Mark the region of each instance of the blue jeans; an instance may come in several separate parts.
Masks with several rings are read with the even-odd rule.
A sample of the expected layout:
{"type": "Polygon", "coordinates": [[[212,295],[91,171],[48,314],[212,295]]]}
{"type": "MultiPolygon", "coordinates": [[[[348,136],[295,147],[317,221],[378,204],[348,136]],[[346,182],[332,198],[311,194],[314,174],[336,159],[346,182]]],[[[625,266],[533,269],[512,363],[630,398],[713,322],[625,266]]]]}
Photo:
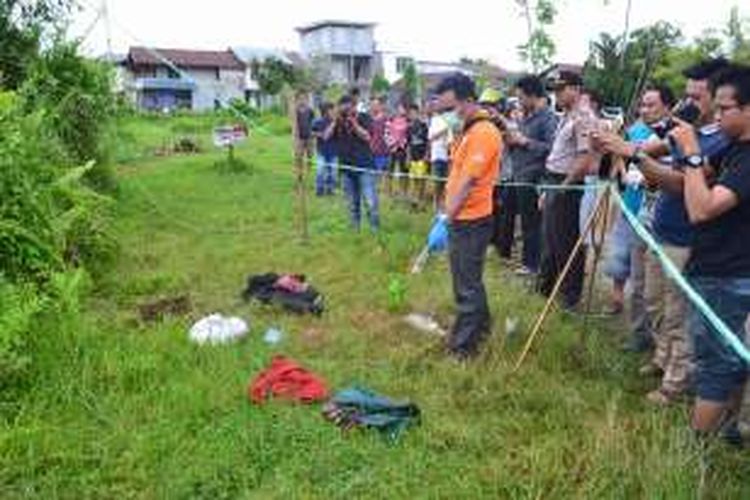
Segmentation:
{"type": "Polygon", "coordinates": [[[374,161],[375,169],[380,176],[388,171],[390,162],[390,158],[387,154],[383,156],[374,156],[374,161]]]}
{"type": "MultiPolygon", "coordinates": [[[[733,391],[741,389],[748,375],[748,365],[723,340],[700,313],[694,308],[690,318],[689,328],[694,345],[694,352],[697,370],[696,376],[698,396],[703,400],[722,403],[728,400],[733,391]]],[[[750,278],[714,278],[696,277],[691,280],[692,285],[714,311],[726,324],[735,336],[744,341],[745,337],[744,326],[750,310],[750,278]]]]}
{"type": "Polygon", "coordinates": [[[625,282],[630,278],[631,270],[631,256],[633,247],[636,242],[637,238],[632,228],[624,215],[620,213],[609,236],[608,249],[607,255],[604,267],[605,274],[613,279],[621,282],[625,282]]]}
{"type": "Polygon", "coordinates": [[[361,223],[361,208],[363,199],[368,213],[371,228],[376,231],[379,227],[379,206],[377,188],[377,182],[378,174],[374,172],[356,172],[346,171],[342,174],[344,189],[348,199],[350,216],[353,227],[359,230],[361,223]]]}
{"type": "Polygon", "coordinates": [[[337,160],[336,156],[328,156],[320,154],[317,157],[316,182],[316,194],[319,196],[330,195],[334,194],[336,185],[335,170],[336,170],[337,160]]]}

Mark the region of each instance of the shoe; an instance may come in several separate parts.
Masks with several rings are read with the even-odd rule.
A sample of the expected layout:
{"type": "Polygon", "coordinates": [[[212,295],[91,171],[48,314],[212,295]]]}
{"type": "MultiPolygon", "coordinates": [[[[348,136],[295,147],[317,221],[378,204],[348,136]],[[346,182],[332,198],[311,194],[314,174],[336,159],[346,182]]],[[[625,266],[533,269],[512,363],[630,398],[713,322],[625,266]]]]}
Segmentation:
{"type": "Polygon", "coordinates": [[[471,363],[477,356],[477,354],[468,352],[449,349],[448,352],[449,359],[452,363],[462,367],[465,367],[471,363]]]}
{"type": "Polygon", "coordinates": [[[738,449],[743,449],[745,444],[742,433],[735,422],[724,427],[720,432],[721,439],[728,445],[738,449]]]}
{"type": "Polygon", "coordinates": [[[522,266],[522,267],[516,270],[515,273],[517,276],[524,277],[531,277],[535,276],[539,273],[538,272],[526,266],[522,266]]]}
{"type": "Polygon", "coordinates": [[[663,375],[663,370],[659,367],[651,363],[648,363],[640,368],[638,373],[642,376],[654,377],[663,375]]]}
{"type": "Polygon", "coordinates": [[[650,350],[652,346],[651,340],[639,337],[629,339],[623,346],[622,350],[629,353],[640,354],[644,353],[650,350]]]}
{"type": "Polygon", "coordinates": [[[564,300],[559,303],[560,310],[567,314],[573,315],[577,315],[581,314],[581,309],[579,303],[570,304],[565,302],[564,300]]]}
{"type": "Polygon", "coordinates": [[[610,316],[617,316],[621,315],[624,311],[624,307],[623,304],[619,303],[613,303],[611,306],[604,311],[604,314],[610,316]]]}
{"type": "Polygon", "coordinates": [[[679,398],[679,394],[676,394],[663,388],[661,388],[648,393],[646,397],[647,401],[657,406],[663,407],[667,407],[672,405],[678,402],[679,398]]]}

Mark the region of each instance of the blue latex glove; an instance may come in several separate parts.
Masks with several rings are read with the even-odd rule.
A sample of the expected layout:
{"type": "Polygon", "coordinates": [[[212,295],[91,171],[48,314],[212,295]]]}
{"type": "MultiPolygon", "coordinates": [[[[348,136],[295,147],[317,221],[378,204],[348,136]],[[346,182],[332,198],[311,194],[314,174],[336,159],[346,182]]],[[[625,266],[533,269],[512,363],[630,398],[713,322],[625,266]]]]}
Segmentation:
{"type": "Polygon", "coordinates": [[[439,214],[434,221],[428,237],[428,247],[431,253],[444,251],[448,245],[448,233],[447,216],[444,214],[439,214]]]}

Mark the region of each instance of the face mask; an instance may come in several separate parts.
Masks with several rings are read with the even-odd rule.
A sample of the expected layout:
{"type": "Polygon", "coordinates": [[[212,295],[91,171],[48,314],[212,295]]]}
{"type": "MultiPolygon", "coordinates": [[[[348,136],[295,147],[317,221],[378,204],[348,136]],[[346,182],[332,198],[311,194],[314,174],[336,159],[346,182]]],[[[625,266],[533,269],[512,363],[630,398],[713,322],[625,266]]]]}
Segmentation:
{"type": "Polygon", "coordinates": [[[442,116],[444,120],[448,123],[449,127],[455,131],[460,129],[461,125],[461,120],[455,110],[451,110],[443,113],[442,116]]]}

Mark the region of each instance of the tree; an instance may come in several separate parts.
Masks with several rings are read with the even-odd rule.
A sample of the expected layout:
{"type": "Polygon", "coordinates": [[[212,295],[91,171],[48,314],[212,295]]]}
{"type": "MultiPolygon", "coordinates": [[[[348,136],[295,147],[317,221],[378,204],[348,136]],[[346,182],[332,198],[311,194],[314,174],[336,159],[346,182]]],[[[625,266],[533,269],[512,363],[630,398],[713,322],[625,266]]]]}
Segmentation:
{"type": "Polygon", "coordinates": [[[750,64],[750,36],[746,32],[748,20],[741,17],[737,5],[731,9],[729,19],[724,33],[727,39],[729,52],[730,57],[737,62],[742,62],[750,64]]]}
{"type": "Polygon", "coordinates": [[[405,90],[404,98],[410,102],[416,102],[419,96],[420,90],[420,82],[418,73],[415,65],[411,61],[405,68],[403,74],[403,79],[405,90]]]}
{"type": "Polygon", "coordinates": [[[680,30],[666,22],[660,22],[630,33],[628,46],[623,43],[622,37],[614,37],[605,33],[600,34],[599,39],[590,45],[590,54],[584,69],[584,78],[587,84],[601,92],[606,103],[631,108],[639,91],[649,81],[655,79],[662,80],[678,76],[681,69],[677,70],[670,62],[674,59],[673,49],[678,46],[682,36],[680,30]],[[659,74],[659,70],[669,69],[659,74]]]}
{"type": "Polygon", "coordinates": [[[557,15],[557,10],[552,0],[537,0],[532,14],[531,0],[515,0],[522,10],[522,15],[527,21],[528,39],[526,43],[518,47],[520,57],[524,61],[530,63],[534,73],[538,73],[540,69],[550,64],[556,52],[556,46],[553,39],[548,33],[547,29],[552,26],[557,15]]]}
{"type": "Polygon", "coordinates": [[[601,33],[598,40],[591,42],[589,48],[589,57],[584,67],[584,78],[586,85],[597,90],[606,102],[611,104],[623,102],[627,90],[621,75],[623,50],[621,37],[613,37],[606,33],[601,33]]]}
{"type": "Polygon", "coordinates": [[[262,61],[254,60],[252,63],[252,69],[261,91],[268,95],[275,96],[281,93],[286,84],[292,87],[297,86],[303,79],[301,73],[291,65],[273,56],[262,61]]]}
{"type": "Polygon", "coordinates": [[[377,72],[374,77],[371,84],[372,92],[376,95],[380,95],[387,94],[390,89],[390,83],[381,72],[377,72]]]}
{"type": "Polygon", "coordinates": [[[12,0],[0,0],[0,64],[0,88],[15,89],[19,87],[25,78],[30,65],[35,59],[39,51],[42,41],[46,35],[59,29],[59,25],[65,17],[72,4],[71,0],[38,0],[34,1],[12,0]]]}

